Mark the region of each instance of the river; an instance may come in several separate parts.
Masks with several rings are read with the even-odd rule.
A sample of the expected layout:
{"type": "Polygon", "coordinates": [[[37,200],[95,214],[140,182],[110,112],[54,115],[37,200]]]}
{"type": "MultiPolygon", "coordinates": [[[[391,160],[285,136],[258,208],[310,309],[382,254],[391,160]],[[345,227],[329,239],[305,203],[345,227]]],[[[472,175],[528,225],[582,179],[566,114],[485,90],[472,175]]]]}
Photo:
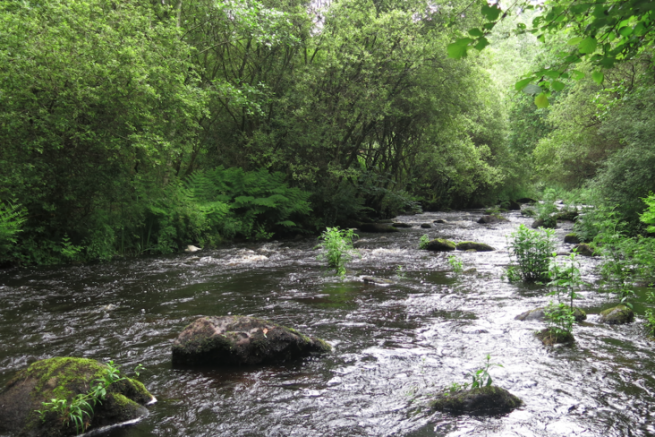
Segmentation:
{"type": "MultiPolygon", "coordinates": [[[[343,280],[329,273],[317,259],[316,239],[246,244],[182,255],[124,260],[104,264],[12,270],[0,273],[0,385],[34,361],[56,356],[72,356],[115,361],[128,376],[139,362],[147,368],[139,378],[158,399],[147,417],[135,426],[110,431],[111,437],[180,436],[596,436],[653,436],[655,429],[650,417],[655,390],[653,344],[647,337],[640,317],[631,325],[609,326],[598,323],[598,312],[616,303],[615,297],[598,289],[597,259],[579,257],[584,279],[589,282],[576,305],[590,313],[586,322],[574,326],[575,345],[547,349],[533,335],[544,323],[514,320],[519,313],[548,304],[544,285],[510,284],[501,277],[509,261],[507,246],[510,233],[532,220],[515,212],[505,214],[511,221],[501,224],[477,225],[481,210],[429,213],[395,218],[415,225],[396,234],[362,234],[357,243],[361,256],[353,259],[343,280]],[[171,344],[185,326],[199,316],[230,314],[262,317],[327,340],[335,349],[330,354],[284,365],[245,369],[188,370],[171,367],[171,344]],[[433,413],[427,407],[429,400],[453,382],[466,382],[466,373],[480,367],[486,355],[504,367],[490,370],[495,383],[521,398],[525,405],[506,416],[481,418],[433,413]],[[481,241],[498,249],[493,252],[457,252],[465,273],[453,273],[446,254],[417,250],[422,234],[459,241],[481,241]],[[364,284],[363,274],[393,280],[390,286],[364,284]],[[438,219],[448,221],[423,230],[418,226],[438,219]]],[[[564,223],[556,233],[559,253],[571,250],[562,238],[572,225],[564,223]]],[[[644,314],[639,300],[634,309],[644,314]]]]}

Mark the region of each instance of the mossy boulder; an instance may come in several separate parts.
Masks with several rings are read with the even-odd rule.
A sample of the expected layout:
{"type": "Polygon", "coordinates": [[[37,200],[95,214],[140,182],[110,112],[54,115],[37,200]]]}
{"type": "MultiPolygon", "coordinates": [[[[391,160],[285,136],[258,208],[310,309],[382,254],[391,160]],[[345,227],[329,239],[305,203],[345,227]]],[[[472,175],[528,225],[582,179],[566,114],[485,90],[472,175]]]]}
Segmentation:
{"type": "Polygon", "coordinates": [[[304,335],[293,329],[278,325],[263,319],[241,316],[227,316],[223,317],[203,317],[196,320],[185,328],[175,341],[172,348],[172,360],[174,365],[219,367],[230,366],[259,365],[283,362],[308,356],[314,353],[330,352],[331,346],[322,340],[304,335]]]}
{"type": "Polygon", "coordinates": [[[515,201],[521,204],[535,204],[537,201],[534,199],[525,197],[523,198],[518,199],[515,201]]]}
{"type": "Polygon", "coordinates": [[[554,216],[548,216],[550,217],[542,218],[538,218],[533,222],[531,226],[533,229],[544,228],[551,229],[555,229],[557,226],[557,221],[554,216]]]}
{"type": "Polygon", "coordinates": [[[456,244],[451,241],[444,239],[435,239],[427,243],[424,249],[431,251],[452,251],[456,249],[456,244]]]}
{"type": "MultiPolygon", "coordinates": [[[[516,320],[524,321],[529,320],[546,320],[545,310],[542,306],[542,308],[538,308],[524,312],[515,317],[516,320]]],[[[586,320],[587,316],[586,312],[579,308],[573,307],[575,322],[581,322],[586,320]]]]}
{"type": "Polygon", "coordinates": [[[424,223],[419,227],[426,229],[432,228],[432,224],[428,223],[424,223]]]}
{"type": "Polygon", "coordinates": [[[456,245],[457,250],[464,251],[477,251],[479,252],[492,251],[496,250],[494,248],[484,243],[480,243],[476,242],[467,241],[465,242],[461,242],[456,245]]]}
{"type": "MultiPolygon", "coordinates": [[[[73,436],[77,434],[73,421],[68,422],[57,412],[47,412],[43,421],[36,410],[44,410],[43,402],[50,402],[53,398],[66,399],[69,403],[77,394],[87,394],[92,386],[97,385],[97,379],[102,377],[108,367],[94,360],[79,358],[64,357],[47,359],[33,363],[28,368],[17,373],[0,391],[0,433],[6,432],[12,435],[31,437],[73,436]]],[[[109,385],[105,399],[93,406],[93,416],[84,418],[87,431],[134,420],[147,415],[149,411],[143,406],[154,401],[154,398],[140,382],[127,378],[109,385]]]]}
{"type": "Polygon", "coordinates": [[[508,413],[522,405],[522,401],[517,397],[506,390],[502,388],[494,386],[483,387],[466,390],[462,390],[458,393],[442,395],[431,404],[432,409],[457,415],[463,414],[478,415],[491,415],[504,414],[508,413]]]}
{"type": "Polygon", "coordinates": [[[534,216],[535,218],[538,214],[535,208],[531,207],[526,207],[521,209],[521,215],[534,218],[534,216]]]}
{"type": "Polygon", "coordinates": [[[579,255],[591,257],[596,255],[596,251],[595,250],[591,245],[584,243],[580,243],[580,244],[575,245],[571,252],[575,251],[579,255]]]}
{"type": "Polygon", "coordinates": [[[566,344],[574,342],[574,338],[572,334],[568,332],[564,332],[556,330],[552,328],[545,328],[534,335],[546,346],[552,346],[556,344],[566,344]]]}
{"type": "Polygon", "coordinates": [[[559,221],[568,221],[573,222],[577,221],[578,215],[579,217],[579,212],[576,210],[564,210],[557,213],[556,213],[554,217],[559,221]]]}
{"type": "Polygon", "coordinates": [[[521,205],[520,203],[516,201],[510,200],[508,203],[507,207],[508,209],[513,211],[517,211],[521,209],[521,205]]]}
{"type": "Polygon", "coordinates": [[[624,324],[631,323],[634,319],[634,313],[631,309],[624,305],[618,305],[618,306],[611,308],[605,310],[600,313],[601,318],[600,321],[607,324],[624,324]]]}
{"type": "Polygon", "coordinates": [[[496,214],[492,215],[483,215],[476,223],[483,224],[499,223],[508,221],[508,219],[500,215],[496,214]]]}
{"type": "Polygon", "coordinates": [[[385,233],[400,232],[396,227],[386,224],[374,223],[362,223],[358,228],[361,232],[376,233],[385,233]]]}
{"type": "Polygon", "coordinates": [[[570,233],[565,236],[564,241],[565,243],[574,244],[580,244],[581,242],[580,238],[574,233],[570,233]]]}

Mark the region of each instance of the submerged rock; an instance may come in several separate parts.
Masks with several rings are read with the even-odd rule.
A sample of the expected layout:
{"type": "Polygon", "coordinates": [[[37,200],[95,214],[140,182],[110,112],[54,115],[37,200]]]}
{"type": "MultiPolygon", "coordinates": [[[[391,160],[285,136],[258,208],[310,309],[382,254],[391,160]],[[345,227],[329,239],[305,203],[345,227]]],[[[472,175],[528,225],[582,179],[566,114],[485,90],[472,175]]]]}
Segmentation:
{"type": "Polygon", "coordinates": [[[483,215],[477,222],[477,223],[482,224],[486,224],[503,222],[508,221],[508,219],[502,216],[498,215],[483,215]]]}
{"type": "Polygon", "coordinates": [[[442,219],[436,219],[438,220],[434,220],[433,223],[440,224],[447,224],[448,222],[446,220],[442,219]]]}
{"type": "Polygon", "coordinates": [[[429,242],[428,242],[425,248],[431,251],[452,251],[456,249],[456,244],[451,241],[443,239],[435,239],[429,242]]]}
{"type": "Polygon", "coordinates": [[[573,244],[577,244],[581,243],[581,242],[578,236],[574,233],[570,233],[565,236],[564,241],[566,243],[573,244]]]}
{"type": "Polygon", "coordinates": [[[304,335],[294,330],[259,318],[240,316],[226,316],[224,317],[203,317],[196,320],[185,328],[173,344],[172,351],[173,364],[221,367],[221,366],[252,365],[275,363],[308,356],[314,352],[327,352],[331,350],[331,346],[322,340],[304,335]]]}
{"type": "MultiPolygon", "coordinates": [[[[515,317],[515,320],[525,321],[528,320],[545,320],[545,308],[541,307],[543,308],[538,308],[524,312],[515,317]]],[[[581,322],[586,320],[587,316],[586,312],[579,308],[573,307],[575,322],[581,322]]]]}
{"type": "Polygon", "coordinates": [[[631,309],[624,305],[618,305],[618,306],[611,308],[605,310],[600,313],[601,317],[600,322],[608,324],[624,324],[631,323],[634,319],[634,313],[631,309]]]}
{"type": "Polygon", "coordinates": [[[393,226],[385,224],[371,223],[364,223],[359,226],[359,230],[363,232],[376,233],[383,233],[400,232],[397,228],[393,226]]]}
{"type": "Polygon", "coordinates": [[[421,228],[426,228],[424,229],[432,228],[432,225],[429,223],[423,223],[422,225],[421,223],[421,228]]]}
{"type": "Polygon", "coordinates": [[[501,387],[489,386],[467,390],[463,390],[455,394],[442,395],[431,404],[432,409],[453,414],[489,415],[504,414],[508,413],[522,405],[522,401],[517,397],[501,387]]]}
{"type": "Polygon", "coordinates": [[[538,332],[534,335],[546,346],[552,346],[556,344],[563,344],[570,343],[574,342],[574,338],[572,334],[566,332],[556,331],[551,328],[546,328],[538,332]]]}
{"type": "MultiPolygon", "coordinates": [[[[53,411],[47,412],[43,421],[36,410],[44,410],[43,402],[48,402],[55,398],[65,399],[70,403],[77,394],[87,394],[93,386],[97,385],[97,379],[102,377],[108,367],[92,359],[64,357],[47,359],[33,363],[28,368],[17,373],[0,391],[0,432],[7,432],[13,435],[36,437],[71,436],[77,434],[74,422],[53,411]]],[[[84,426],[87,431],[131,421],[147,415],[149,411],[143,406],[154,402],[154,398],[140,382],[127,377],[108,386],[105,399],[95,404],[91,417],[84,416],[84,426]]]]}
{"type": "Polygon", "coordinates": [[[391,225],[394,227],[399,228],[410,228],[414,226],[408,223],[399,222],[395,222],[391,225]]]}
{"type": "Polygon", "coordinates": [[[469,250],[482,252],[489,251],[494,251],[494,248],[484,243],[465,241],[467,242],[461,242],[456,245],[457,250],[464,251],[469,251],[469,250]]]}
{"type": "Polygon", "coordinates": [[[593,247],[588,244],[584,243],[581,243],[577,245],[571,250],[577,252],[577,254],[590,257],[595,256],[595,251],[593,247]]]}
{"type": "Polygon", "coordinates": [[[370,284],[381,285],[385,286],[392,285],[394,282],[391,280],[383,278],[378,278],[370,276],[363,276],[361,278],[364,283],[370,284]]]}

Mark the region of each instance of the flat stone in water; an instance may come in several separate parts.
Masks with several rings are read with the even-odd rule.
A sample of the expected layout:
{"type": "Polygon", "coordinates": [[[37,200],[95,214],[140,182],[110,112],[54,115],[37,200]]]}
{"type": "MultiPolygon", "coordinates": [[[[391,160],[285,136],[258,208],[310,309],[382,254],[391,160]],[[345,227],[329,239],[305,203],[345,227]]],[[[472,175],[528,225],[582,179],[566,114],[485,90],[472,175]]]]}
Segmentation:
{"type": "Polygon", "coordinates": [[[361,278],[364,283],[371,284],[380,285],[385,286],[392,285],[394,282],[388,279],[382,278],[378,278],[370,276],[362,276],[361,278]]]}
{"type": "Polygon", "coordinates": [[[491,386],[467,390],[463,390],[455,394],[442,395],[431,404],[432,409],[457,415],[463,414],[478,415],[491,415],[504,414],[508,413],[522,405],[522,401],[517,397],[513,395],[503,388],[491,386]]]}
{"type": "Polygon", "coordinates": [[[304,335],[290,328],[278,325],[266,320],[242,316],[227,316],[223,317],[202,317],[187,326],[178,337],[172,347],[172,361],[176,365],[221,367],[226,366],[255,365],[282,362],[307,356],[314,352],[327,352],[331,350],[331,346],[322,340],[304,335]]]}

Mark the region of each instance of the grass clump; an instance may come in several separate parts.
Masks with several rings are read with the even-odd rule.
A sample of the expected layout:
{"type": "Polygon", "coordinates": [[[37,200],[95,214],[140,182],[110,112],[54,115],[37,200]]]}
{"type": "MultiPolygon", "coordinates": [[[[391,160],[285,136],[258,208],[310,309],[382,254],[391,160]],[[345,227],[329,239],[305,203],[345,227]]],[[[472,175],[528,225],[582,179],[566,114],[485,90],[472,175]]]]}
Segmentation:
{"type": "Polygon", "coordinates": [[[342,230],[337,227],[332,228],[328,227],[321,235],[321,243],[316,247],[324,250],[316,259],[327,262],[328,267],[333,268],[339,276],[344,277],[346,272],[345,265],[352,260],[353,256],[357,252],[353,245],[354,234],[352,229],[342,230]]]}
{"type": "Polygon", "coordinates": [[[550,229],[541,229],[533,231],[521,224],[517,231],[511,234],[512,238],[509,250],[510,256],[515,264],[508,268],[507,275],[508,279],[512,282],[521,280],[525,282],[545,282],[549,280],[549,271],[550,261],[553,256],[554,247],[553,237],[554,231],[550,229]]]}

